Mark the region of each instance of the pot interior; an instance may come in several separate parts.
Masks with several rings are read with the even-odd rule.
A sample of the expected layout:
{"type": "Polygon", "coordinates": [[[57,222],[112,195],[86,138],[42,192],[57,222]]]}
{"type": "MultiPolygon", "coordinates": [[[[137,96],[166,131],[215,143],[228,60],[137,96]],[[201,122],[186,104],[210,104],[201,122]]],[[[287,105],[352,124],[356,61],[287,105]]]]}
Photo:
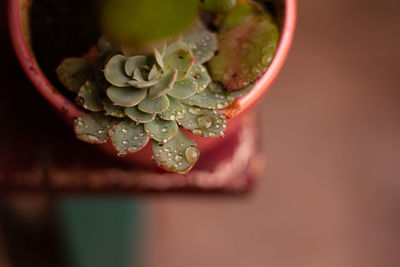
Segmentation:
{"type": "MultiPolygon", "coordinates": [[[[68,57],[79,57],[88,51],[90,47],[96,43],[100,35],[100,31],[98,25],[97,11],[95,7],[96,0],[38,0],[34,1],[30,0],[20,0],[20,10],[21,22],[24,36],[30,50],[34,56],[44,74],[54,86],[58,90],[69,99],[73,100],[75,95],[62,86],[57,77],[55,70],[62,60],[68,57]]],[[[283,18],[284,6],[283,1],[273,1],[265,4],[267,8],[274,16],[281,27],[283,23],[283,18]]]]}

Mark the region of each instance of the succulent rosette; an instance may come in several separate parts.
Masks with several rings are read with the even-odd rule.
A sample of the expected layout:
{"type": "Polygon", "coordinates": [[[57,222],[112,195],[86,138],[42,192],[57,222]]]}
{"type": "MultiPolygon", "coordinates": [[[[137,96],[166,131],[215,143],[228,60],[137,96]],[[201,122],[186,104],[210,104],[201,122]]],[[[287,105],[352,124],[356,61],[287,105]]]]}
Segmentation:
{"type": "Polygon", "coordinates": [[[181,126],[196,135],[207,137],[222,137],[226,126],[226,118],[220,110],[230,105],[235,99],[248,91],[252,86],[233,92],[226,92],[221,84],[212,82],[205,63],[211,59],[217,50],[217,36],[199,23],[178,40],[154,49],[151,55],[129,55],[117,46],[113,45],[104,38],[100,38],[95,55],[78,58],[66,58],[57,70],[60,81],[68,88],[77,94],[76,103],[88,111],[75,119],[75,133],[80,140],[91,143],[105,143],[111,141],[119,156],[122,156],[142,150],[151,139],[155,163],[163,169],[179,173],[186,173],[194,166],[200,155],[198,148],[180,129],[181,126]]]}

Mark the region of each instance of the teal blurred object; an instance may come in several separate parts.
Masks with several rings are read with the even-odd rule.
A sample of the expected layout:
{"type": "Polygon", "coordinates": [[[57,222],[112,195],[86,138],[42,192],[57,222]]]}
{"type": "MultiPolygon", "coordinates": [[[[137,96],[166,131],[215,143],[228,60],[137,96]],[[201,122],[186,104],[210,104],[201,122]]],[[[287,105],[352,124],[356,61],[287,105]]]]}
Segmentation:
{"type": "Polygon", "coordinates": [[[143,238],[143,211],[141,202],[126,198],[87,197],[83,198],[71,198],[62,199],[57,203],[55,207],[60,223],[61,236],[64,242],[65,254],[67,266],[76,267],[119,267],[138,266],[140,263],[140,245],[143,238]]]}

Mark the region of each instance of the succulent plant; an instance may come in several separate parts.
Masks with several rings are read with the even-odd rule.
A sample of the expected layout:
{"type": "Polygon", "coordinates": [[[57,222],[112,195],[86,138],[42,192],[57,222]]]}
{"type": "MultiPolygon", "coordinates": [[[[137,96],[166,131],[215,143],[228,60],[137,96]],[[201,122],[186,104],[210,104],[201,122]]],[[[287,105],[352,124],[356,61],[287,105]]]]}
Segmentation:
{"type": "Polygon", "coordinates": [[[222,137],[226,126],[226,118],[220,110],[231,104],[241,94],[224,91],[222,85],[211,81],[207,68],[203,64],[212,58],[217,48],[217,39],[215,34],[210,32],[202,23],[198,23],[178,40],[154,50],[151,55],[141,55],[127,56],[123,54],[118,46],[113,45],[103,38],[98,43],[98,53],[93,57],[65,59],[57,70],[59,78],[66,87],[77,93],[76,103],[89,111],[75,119],[75,131],[79,139],[91,143],[104,143],[110,140],[120,157],[143,149],[151,138],[155,162],[163,169],[179,173],[186,173],[193,167],[199,157],[200,153],[195,143],[178,128],[183,127],[196,135],[208,137],[222,137]]]}
{"type": "Polygon", "coordinates": [[[186,129],[196,135],[207,137],[222,137],[227,126],[226,117],[221,110],[229,106],[239,97],[251,90],[253,82],[263,73],[270,63],[276,48],[278,37],[278,31],[270,16],[260,10],[248,0],[228,1],[204,1],[202,5],[204,9],[222,13],[218,18],[219,28],[218,36],[212,32],[200,21],[182,35],[167,44],[154,48],[152,53],[139,54],[137,47],[124,44],[115,44],[101,36],[95,50],[81,58],[66,58],[57,69],[58,78],[65,86],[77,94],[76,103],[88,111],[75,119],[75,131],[78,138],[83,141],[96,144],[111,142],[120,157],[143,149],[151,140],[155,163],[160,167],[170,172],[186,173],[194,166],[200,156],[200,152],[195,143],[187,137],[181,129],[186,129]]]}

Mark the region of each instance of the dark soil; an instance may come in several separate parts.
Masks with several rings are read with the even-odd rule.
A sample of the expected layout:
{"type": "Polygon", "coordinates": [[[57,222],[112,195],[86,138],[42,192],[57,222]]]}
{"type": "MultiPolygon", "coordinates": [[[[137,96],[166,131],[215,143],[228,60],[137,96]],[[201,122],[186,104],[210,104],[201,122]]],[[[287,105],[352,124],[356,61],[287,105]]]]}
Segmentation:
{"type": "Polygon", "coordinates": [[[92,45],[96,44],[99,37],[98,21],[96,14],[95,4],[96,0],[69,0],[65,1],[59,0],[37,0],[33,2],[31,12],[31,24],[33,48],[35,54],[38,62],[46,76],[48,77],[52,84],[56,86],[62,93],[68,96],[75,97],[71,93],[62,86],[58,80],[55,70],[62,60],[68,57],[78,57],[87,52],[92,45]]]}

